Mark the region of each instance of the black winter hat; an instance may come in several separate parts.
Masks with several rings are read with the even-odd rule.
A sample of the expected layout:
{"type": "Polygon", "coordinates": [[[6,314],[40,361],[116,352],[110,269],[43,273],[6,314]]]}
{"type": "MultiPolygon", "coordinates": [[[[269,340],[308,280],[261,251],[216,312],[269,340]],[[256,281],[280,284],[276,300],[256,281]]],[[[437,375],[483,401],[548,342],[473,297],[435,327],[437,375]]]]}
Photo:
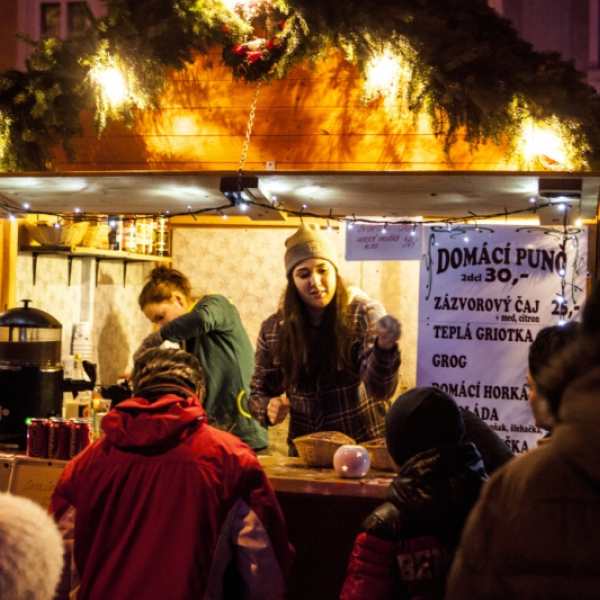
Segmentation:
{"type": "Polygon", "coordinates": [[[386,416],[385,426],[387,447],[390,455],[396,464],[400,466],[417,454],[426,450],[444,446],[461,444],[464,438],[465,426],[460,410],[453,398],[436,387],[421,387],[412,389],[398,397],[393,403],[386,416]]]}

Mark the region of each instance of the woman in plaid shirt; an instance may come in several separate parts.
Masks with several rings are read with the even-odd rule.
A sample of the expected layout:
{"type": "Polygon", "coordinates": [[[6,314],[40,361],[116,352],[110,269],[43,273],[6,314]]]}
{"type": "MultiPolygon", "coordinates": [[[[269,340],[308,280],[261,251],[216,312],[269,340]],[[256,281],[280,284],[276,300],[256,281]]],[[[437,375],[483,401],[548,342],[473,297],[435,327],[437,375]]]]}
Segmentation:
{"type": "Polygon", "coordinates": [[[360,442],[383,437],[385,416],[391,397],[396,389],[400,359],[397,341],[400,335],[400,326],[397,320],[386,314],[382,304],[369,298],[361,291],[354,293],[343,284],[339,276],[336,256],[329,242],[316,225],[304,224],[286,241],[285,265],[288,283],[281,308],[262,323],[258,339],[249,405],[252,415],[264,426],[279,424],[290,413],[288,440],[290,457],[297,455],[292,439],[317,431],[339,431],[360,442]]]}

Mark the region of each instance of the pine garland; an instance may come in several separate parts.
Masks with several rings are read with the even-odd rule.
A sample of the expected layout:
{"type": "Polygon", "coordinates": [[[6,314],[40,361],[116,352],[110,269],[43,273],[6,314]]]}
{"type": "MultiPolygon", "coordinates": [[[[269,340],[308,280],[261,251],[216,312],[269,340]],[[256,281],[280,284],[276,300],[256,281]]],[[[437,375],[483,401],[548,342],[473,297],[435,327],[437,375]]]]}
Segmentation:
{"type": "MultiPolygon", "coordinates": [[[[53,148],[62,145],[71,161],[74,157],[72,139],[81,133],[79,115],[82,110],[93,110],[96,129],[100,135],[109,119],[122,119],[130,125],[134,119],[133,107],[153,107],[167,84],[166,68],[185,69],[197,53],[205,54],[216,44],[223,45],[222,62],[231,69],[233,78],[248,82],[284,78],[292,67],[300,63],[314,65],[337,49],[365,75],[370,57],[383,47],[404,58],[409,70],[397,100],[414,115],[427,112],[434,132],[443,138],[449,159],[458,131],[463,129],[472,148],[488,140],[498,144],[508,141],[508,152],[518,152],[518,140],[524,120],[531,118],[555,122],[573,151],[572,162],[577,169],[600,169],[600,97],[585,81],[585,75],[554,53],[539,53],[518,36],[513,27],[482,0],[273,0],[270,4],[258,1],[246,12],[233,12],[220,0],[107,0],[107,16],[97,20],[90,16],[90,26],[80,34],[64,40],[53,39],[37,42],[24,71],[11,70],[0,75],[0,169],[11,171],[45,170],[54,168],[53,148]],[[95,64],[116,56],[134,84],[137,94],[119,107],[112,106],[99,92],[89,76],[95,64]]],[[[366,92],[362,98],[368,103],[372,99],[366,92]]]]}

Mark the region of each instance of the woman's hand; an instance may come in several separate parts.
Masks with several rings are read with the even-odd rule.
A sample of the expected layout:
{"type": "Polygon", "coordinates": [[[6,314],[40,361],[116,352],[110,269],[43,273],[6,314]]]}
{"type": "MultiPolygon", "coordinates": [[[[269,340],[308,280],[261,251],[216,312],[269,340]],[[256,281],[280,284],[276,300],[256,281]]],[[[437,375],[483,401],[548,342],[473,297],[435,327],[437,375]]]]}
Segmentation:
{"type": "Polygon", "coordinates": [[[390,315],[385,315],[378,320],[376,324],[377,339],[377,343],[380,348],[388,350],[393,348],[400,336],[401,330],[399,321],[390,315]]]}
{"type": "Polygon", "coordinates": [[[271,398],[267,406],[267,416],[271,425],[276,425],[284,421],[290,409],[290,403],[286,396],[280,396],[271,398]]]}

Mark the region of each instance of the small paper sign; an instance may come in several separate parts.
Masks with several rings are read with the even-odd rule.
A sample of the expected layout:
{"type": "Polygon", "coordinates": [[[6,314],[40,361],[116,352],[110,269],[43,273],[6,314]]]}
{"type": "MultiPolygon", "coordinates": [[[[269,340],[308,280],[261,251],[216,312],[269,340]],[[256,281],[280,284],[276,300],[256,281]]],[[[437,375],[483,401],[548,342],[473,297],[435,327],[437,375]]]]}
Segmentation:
{"type": "Polygon", "coordinates": [[[422,226],[418,224],[396,224],[392,225],[374,224],[346,223],[346,253],[345,257],[347,261],[384,260],[420,260],[422,256],[421,240],[422,236],[422,226]]]}

